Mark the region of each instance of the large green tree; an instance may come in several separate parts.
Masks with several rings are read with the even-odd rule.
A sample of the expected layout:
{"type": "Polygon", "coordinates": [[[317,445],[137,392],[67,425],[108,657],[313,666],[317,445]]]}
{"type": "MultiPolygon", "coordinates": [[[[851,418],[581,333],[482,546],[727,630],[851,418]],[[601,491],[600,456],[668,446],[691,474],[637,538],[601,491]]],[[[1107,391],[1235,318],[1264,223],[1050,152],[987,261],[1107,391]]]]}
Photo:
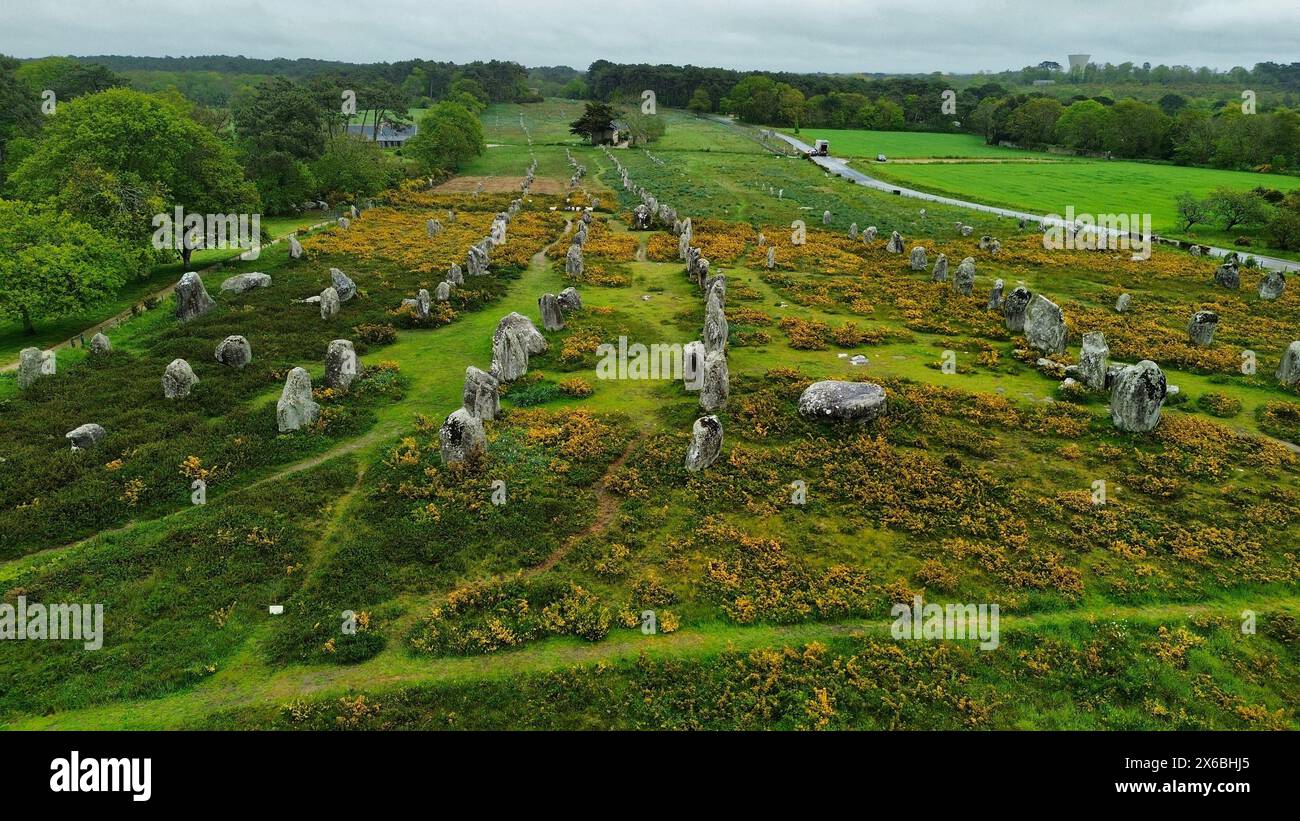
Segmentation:
{"type": "MultiPolygon", "coordinates": [[[[165,214],[179,206],[189,213],[251,213],[260,209],[256,190],[246,179],[233,149],[167,99],[116,87],[60,105],[56,114],[48,117],[37,148],[16,168],[8,184],[17,197],[35,202],[55,203],[76,176],[98,168],[115,187],[162,198],[165,214]]],[[[72,216],[102,227],[117,219],[118,211],[98,212],[96,203],[112,203],[111,197],[82,203],[67,198],[60,204],[72,210],[72,216]]],[[[124,238],[137,243],[144,234],[131,230],[124,238]]],[[[188,264],[191,249],[181,249],[182,258],[188,264]]]]}
{"type": "Polygon", "coordinates": [[[25,333],[34,334],[36,320],[75,314],[113,295],[129,277],[132,261],[120,240],[100,233],[86,223],[71,219],[55,210],[16,201],[0,200],[0,315],[22,323],[25,333]]]}
{"type": "Polygon", "coordinates": [[[425,173],[454,171],[469,160],[481,154],[485,147],[482,127],[477,117],[462,105],[449,102],[442,102],[429,109],[419,121],[417,134],[403,147],[404,155],[413,158],[425,173]]]}

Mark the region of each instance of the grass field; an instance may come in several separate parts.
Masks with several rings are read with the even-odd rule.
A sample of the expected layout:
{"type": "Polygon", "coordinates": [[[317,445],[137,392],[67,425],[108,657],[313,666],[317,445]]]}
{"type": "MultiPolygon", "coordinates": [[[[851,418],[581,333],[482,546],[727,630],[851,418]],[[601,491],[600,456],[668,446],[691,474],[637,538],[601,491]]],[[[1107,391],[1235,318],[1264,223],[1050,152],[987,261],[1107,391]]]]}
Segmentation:
{"type": "Polygon", "coordinates": [[[634,181],[693,219],[696,244],[726,278],[730,384],[722,456],[701,474],[682,465],[699,401],[676,379],[597,379],[599,342],[684,343],[698,337],[706,310],[667,230],[628,231],[634,197],[605,153],[565,135],[577,103],[493,107],[483,121],[490,148],[463,173],[504,180],[499,194],[396,193],[353,223],[308,238],[306,259],[290,260],[282,247],[222,271],[266,270],[273,288],[240,296],[217,294],[217,309],[181,327],[164,304],[118,329],[105,362],[71,351],[55,376],[20,394],[0,375],[0,437],[9,444],[0,478],[0,590],[36,601],[104,601],[107,631],[99,652],[54,642],[0,642],[0,728],[119,728],[1296,729],[1300,678],[1300,458],[1280,440],[1300,440],[1300,403],[1271,376],[1287,343],[1300,337],[1300,288],[1271,303],[1257,299],[1253,271],[1233,293],[1212,285],[1213,263],[1158,249],[1148,262],[1088,252],[1050,253],[1012,221],[914,202],[828,178],[810,162],[761,154],[742,127],[671,112],[663,145],[616,152],[634,181]],[[1154,358],[1181,392],[1149,436],[1114,430],[1103,394],[1071,395],[984,303],[994,279],[1023,284],[1063,307],[1072,363],[1084,332],[1102,329],[1117,361],[1154,358]],[[488,368],[498,318],[514,310],[539,322],[538,296],[573,285],[584,301],[502,397],[484,462],[451,468],[439,459],[439,424],[459,404],[466,365],[488,368]],[[487,277],[467,279],[435,322],[401,312],[401,298],[434,285],[507,204],[534,154],[542,177],[567,184],[566,146],[589,172],[573,193],[526,196],[487,277]],[[892,640],[889,607],[916,595],[938,602],[999,602],[1003,614],[1001,647],[985,653],[970,642],[892,640]],[[319,427],[280,435],[273,407],[288,367],[301,364],[319,384],[324,347],[334,337],[358,340],[364,377],[349,394],[318,393],[327,414],[319,427]],[[886,387],[890,408],[884,417],[855,427],[802,418],[795,407],[806,384],[823,379],[869,379],[886,387]],[[950,261],[976,260],[975,293],[964,297],[883,247],[890,230],[950,261]],[[331,320],[289,300],[318,290],[333,266],[353,275],[360,292],[331,320]],[[564,273],[574,204],[598,195],[580,277],[564,273]],[[172,357],[188,357],[202,380],[190,400],[163,401],[158,376],[172,357]],[[249,336],[255,361],[238,373],[212,361],[212,346],[230,332],[249,336]],[[69,454],[62,432],[93,417],[110,431],[100,452],[69,454]],[[1186,343],[1187,316],[1209,306],[1222,318],[1212,347],[1186,343]],[[997,257],[952,230],[959,219],[1004,241],[997,257]],[[210,470],[208,504],[189,504],[189,476],[210,470]],[[850,223],[881,229],[873,243],[848,237],[850,223]],[[364,617],[355,634],[338,629],[345,609],[364,617]],[[1241,632],[1242,610],[1259,613],[1258,634],[1241,632]],[[1241,373],[1241,350],[1258,352],[1258,372],[1241,373]],[[638,619],[651,609],[661,629],[645,635],[638,619]],[[792,243],[792,221],[807,222],[807,243],[792,243]],[[424,223],[457,212],[431,240],[424,223]],[[1118,292],[1134,297],[1128,314],[1112,310],[1118,292]],[[497,480],[509,491],[503,506],[488,501],[497,480]],[[1105,505],[1091,498],[1099,478],[1108,484],[1105,505]],[[791,500],[793,482],[805,483],[806,502],[791,500]]]}
{"type": "Polygon", "coordinates": [[[1079,160],[1061,163],[953,164],[875,164],[864,172],[899,183],[980,202],[1061,215],[1072,205],[1077,213],[1151,213],[1154,229],[1167,235],[1188,236],[1209,243],[1230,245],[1245,228],[1239,228],[1230,235],[1212,226],[1198,225],[1184,235],[1176,210],[1175,197],[1185,191],[1202,198],[1219,186],[1247,190],[1261,185],[1287,191],[1300,188],[1300,177],[1121,161],[1079,160]]]}
{"type": "Polygon", "coordinates": [[[811,145],[817,139],[826,139],[830,142],[832,156],[873,159],[882,152],[890,159],[927,158],[964,158],[1007,159],[1049,156],[1041,153],[988,145],[981,137],[971,134],[951,134],[920,132],[897,132],[864,130],[803,128],[800,133],[791,135],[811,145]]]}

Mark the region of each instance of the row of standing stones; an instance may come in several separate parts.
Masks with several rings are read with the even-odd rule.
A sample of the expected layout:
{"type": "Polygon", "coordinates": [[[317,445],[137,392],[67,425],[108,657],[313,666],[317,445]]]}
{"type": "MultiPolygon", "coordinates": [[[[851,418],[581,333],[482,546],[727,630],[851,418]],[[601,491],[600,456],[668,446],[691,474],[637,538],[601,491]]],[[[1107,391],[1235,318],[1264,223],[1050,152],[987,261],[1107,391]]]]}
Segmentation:
{"type": "MultiPolygon", "coordinates": [[[[513,311],[499,321],[492,338],[492,361],[489,372],[470,365],[466,369],[462,392],[462,405],[447,416],[439,431],[441,459],[449,466],[475,459],[486,451],[486,435],[484,422],[494,420],[500,411],[499,398],[501,385],[516,380],[528,372],[529,356],[547,352],[549,344],[530,319],[513,311]]],[[[504,243],[509,222],[522,206],[522,199],[511,201],[509,208],[495,217],[488,237],[471,247],[467,255],[467,269],[472,276],[488,274],[490,249],[504,243]]],[[[539,298],[538,304],[545,329],[554,331],[565,328],[564,313],[580,310],[583,302],[575,288],[567,288],[558,296],[548,293],[539,298]]],[[[523,180],[521,191],[526,196],[534,179],[537,163],[534,158],[523,180]]],[[[430,219],[427,232],[431,238],[442,228],[430,219]]],[[[459,266],[452,266],[452,274],[444,285],[449,285],[460,276],[459,266]]],[[[583,239],[591,216],[584,212],[582,220],[583,239]]],[[[422,291],[417,301],[427,300],[427,292],[422,291]]]]}

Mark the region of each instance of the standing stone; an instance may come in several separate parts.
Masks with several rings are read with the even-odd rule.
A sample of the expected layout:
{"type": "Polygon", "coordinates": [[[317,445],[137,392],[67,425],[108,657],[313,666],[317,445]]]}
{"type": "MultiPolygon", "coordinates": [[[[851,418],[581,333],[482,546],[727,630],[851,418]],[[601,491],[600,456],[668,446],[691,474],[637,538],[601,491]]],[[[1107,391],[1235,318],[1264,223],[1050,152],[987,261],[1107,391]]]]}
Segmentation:
{"type": "Polygon", "coordinates": [[[702,389],[704,377],[704,364],[706,352],[703,342],[696,340],[684,345],[683,354],[683,380],[685,389],[689,392],[695,392],[702,389]]]}
{"type": "Polygon", "coordinates": [[[339,217],[337,221],[338,227],[345,230],[350,227],[350,222],[348,218],[343,217],[339,217]]]}
{"type": "Polygon", "coordinates": [[[301,244],[295,235],[290,235],[289,240],[290,257],[293,259],[298,259],[302,258],[304,252],[301,244]]]}
{"type": "Polygon", "coordinates": [[[1088,387],[1099,391],[1105,389],[1108,366],[1109,349],[1102,332],[1088,332],[1083,337],[1078,369],[1079,380],[1088,387]]]}
{"type": "Polygon", "coordinates": [[[356,293],[356,285],[350,278],[339,269],[331,267],[330,272],[332,286],[336,292],[338,298],[340,302],[345,302],[351,299],[356,293]]]}
{"type": "Polygon", "coordinates": [[[57,362],[55,351],[44,351],[38,348],[32,347],[24,349],[20,352],[20,360],[17,380],[19,389],[25,389],[29,387],[38,379],[45,376],[50,376],[56,374],[57,362]]]}
{"type": "Polygon", "coordinates": [[[824,210],[822,218],[823,225],[831,225],[831,212],[828,210],[824,210]]]}
{"type": "Polygon", "coordinates": [[[353,343],[345,339],[335,339],[328,344],[325,361],[324,385],[328,388],[346,391],[355,379],[358,373],[358,362],[353,343]]]}
{"type": "Polygon", "coordinates": [[[216,304],[207,292],[199,274],[195,272],[186,272],[175,288],[176,312],[177,319],[182,322],[187,322],[210,311],[216,304]]]}
{"type": "Polygon", "coordinates": [[[722,428],[720,420],[714,415],[708,415],[697,419],[693,425],[691,442],[686,455],[685,466],[688,471],[697,472],[710,466],[720,454],[722,442],[722,428]]]}
{"type": "Polygon", "coordinates": [[[891,253],[901,254],[904,250],[904,242],[902,237],[896,230],[891,232],[891,236],[886,246],[886,250],[891,253]]]}
{"type": "Polygon", "coordinates": [[[426,231],[427,237],[431,239],[442,231],[441,223],[435,219],[431,218],[427,220],[426,227],[426,231]]]}
{"type": "Polygon", "coordinates": [[[868,242],[872,242],[876,239],[878,231],[877,226],[868,226],[862,234],[862,240],[864,243],[868,242]]]}
{"type": "Polygon", "coordinates": [[[932,282],[946,282],[948,275],[948,262],[945,254],[940,253],[936,259],[932,274],[932,282]]]}
{"type": "Polygon", "coordinates": [[[827,380],[814,383],[805,390],[798,400],[798,411],[804,417],[823,420],[844,421],[871,420],[884,413],[887,407],[885,390],[875,383],[827,380]]]}
{"type": "Polygon", "coordinates": [[[432,301],[429,293],[427,289],[420,289],[414,301],[414,306],[418,317],[423,320],[429,318],[431,311],[431,305],[432,301]]]}
{"type": "Polygon", "coordinates": [[[295,367],[288,374],[282,394],[277,403],[277,420],[279,432],[284,433],[294,431],[316,422],[320,414],[320,406],[313,400],[311,380],[307,371],[300,367],[295,367]]]}
{"type": "Polygon", "coordinates": [[[473,366],[466,368],[462,397],[464,408],[473,416],[481,420],[494,420],[499,410],[499,381],[494,376],[473,366]]]}
{"type": "Polygon", "coordinates": [[[1024,332],[1031,346],[1045,354],[1063,354],[1066,347],[1066,328],[1061,308],[1040,294],[1035,294],[1025,309],[1024,332]]]}
{"type": "Polygon", "coordinates": [[[109,338],[104,333],[97,333],[92,337],[89,348],[92,354],[99,355],[110,352],[112,348],[109,338]]]}
{"type": "Polygon", "coordinates": [[[86,423],[65,434],[65,438],[70,442],[72,452],[87,449],[96,445],[105,438],[106,433],[103,427],[95,423],[86,423]]]}
{"type": "MultiPolygon", "coordinates": [[[[446,281],[442,281],[436,287],[434,297],[438,302],[445,302],[449,301],[451,290],[451,284],[446,281]]],[[[428,294],[427,289],[422,289],[423,298],[427,300],[428,294]]]]}
{"type": "Polygon", "coordinates": [[[215,349],[215,359],[221,364],[241,369],[247,365],[252,360],[251,346],[245,337],[238,335],[232,335],[225,338],[215,349]]]}
{"type": "Polygon", "coordinates": [[[503,382],[511,382],[527,373],[529,355],[525,342],[516,329],[499,325],[493,337],[493,356],[491,366],[491,374],[503,382]]]}
{"type": "Polygon", "coordinates": [[[503,318],[498,324],[493,336],[493,358],[491,372],[498,380],[506,382],[512,381],[527,373],[529,355],[544,352],[548,347],[545,339],[529,319],[515,312],[503,318]]]}
{"type": "Polygon", "coordinates": [[[850,226],[849,231],[849,236],[852,238],[857,239],[859,234],[859,228],[857,223],[853,222],[850,226]]]}
{"type": "Polygon", "coordinates": [[[1274,300],[1281,297],[1285,288],[1285,276],[1281,271],[1275,270],[1269,270],[1261,279],[1258,292],[1261,299],[1270,300],[1274,300]]]}
{"type": "Polygon", "coordinates": [[[1281,384],[1288,387],[1293,387],[1300,383],[1300,341],[1292,341],[1283,355],[1276,376],[1281,384]]]}
{"type": "Polygon", "coordinates": [[[976,272],[976,268],[974,258],[967,256],[959,265],[953,281],[953,287],[960,294],[968,296],[973,292],[974,283],[976,272]]]}
{"type": "Polygon", "coordinates": [[[767,251],[766,260],[766,268],[770,270],[775,268],[775,246],[769,246],[767,251]]]}
{"type": "Polygon", "coordinates": [[[328,320],[337,314],[340,310],[339,301],[339,295],[333,287],[328,287],[320,293],[319,301],[320,315],[323,320],[328,320]]]}
{"type": "Polygon", "coordinates": [[[909,267],[913,271],[925,271],[928,265],[926,249],[921,246],[915,246],[910,253],[909,267]]]}
{"type": "Polygon", "coordinates": [[[558,296],[558,301],[562,310],[566,312],[578,311],[582,309],[582,303],[581,296],[575,287],[567,287],[562,290],[558,296]]]}
{"type": "Polygon", "coordinates": [[[725,407],[729,396],[729,374],[725,352],[721,350],[715,350],[706,354],[704,358],[703,373],[699,401],[701,408],[707,412],[711,413],[725,407]]]}
{"type": "Polygon", "coordinates": [[[584,268],[584,262],[581,247],[577,244],[571,244],[566,254],[565,271],[566,275],[573,277],[578,277],[582,276],[584,268]]]}
{"type": "Polygon", "coordinates": [[[461,267],[457,264],[451,264],[446,281],[456,286],[462,286],[464,283],[464,278],[461,267]]]}
{"type": "Polygon", "coordinates": [[[996,279],[993,287],[990,291],[985,310],[992,311],[1000,310],[1003,298],[1004,282],[1001,278],[996,279]]]}
{"type": "Polygon", "coordinates": [[[548,331],[558,331],[566,327],[560,303],[556,296],[551,293],[545,293],[538,300],[539,311],[542,319],[543,328],[548,331]]]}
{"type": "Polygon", "coordinates": [[[1136,364],[1123,368],[1114,378],[1111,396],[1111,418],[1116,429],[1126,432],[1149,432],[1159,424],[1162,404],[1168,390],[1167,381],[1162,371],[1154,362],[1143,360],[1136,364]]]}
{"type": "Polygon", "coordinates": [[[967,225],[963,225],[959,227],[959,232],[962,237],[968,237],[972,235],[974,230],[973,226],[967,225]]]}
{"type": "Polygon", "coordinates": [[[1117,299],[1115,306],[1116,312],[1122,313],[1127,311],[1130,305],[1131,297],[1129,293],[1122,293],[1117,299]]]}
{"type": "Polygon", "coordinates": [[[243,293],[253,289],[270,287],[272,280],[270,275],[259,272],[252,272],[235,275],[223,281],[220,290],[225,292],[243,293]]]}
{"type": "Polygon", "coordinates": [[[1023,286],[1017,286],[1005,299],[1003,303],[1003,311],[1007,330],[1013,333],[1024,333],[1025,311],[1032,297],[1031,292],[1023,286]]]}
{"type": "Polygon", "coordinates": [[[1240,286],[1240,274],[1238,266],[1235,260],[1221,264],[1217,267],[1214,278],[1216,283],[1224,287],[1237,290],[1240,286]]]}
{"type": "Polygon", "coordinates": [[[199,380],[186,360],[178,358],[173,360],[166,368],[162,380],[162,384],[165,398],[172,399],[188,397],[193,387],[199,380]]]}
{"type": "Polygon", "coordinates": [[[440,429],[440,444],[442,460],[447,465],[457,464],[486,452],[486,438],[482,422],[463,407],[451,412],[440,429]]]}
{"type": "Polygon", "coordinates": [[[703,332],[704,346],[707,353],[726,350],[729,330],[724,308],[719,300],[711,299],[707,302],[703,332]]]}
{"type": "Polygon", "coordinates": [[[1192,345],[1200,347],[1207,347],[1212,344],[1218,321],[1218,316],[1215,312],[1207,310],[1196,311],[1190,319],[1188,327],[1188,336],[1192,345]]]}
{"type": "Polygon", "coordinates": [[[549,349],[549,345],[541,332],[537,330],[532,320],[517,312],[512,312],[500,320],[498,324],[498,329],[506,327],[515,329],[524,343],[527,351],[530,355],[544,353],[549,349]]]}

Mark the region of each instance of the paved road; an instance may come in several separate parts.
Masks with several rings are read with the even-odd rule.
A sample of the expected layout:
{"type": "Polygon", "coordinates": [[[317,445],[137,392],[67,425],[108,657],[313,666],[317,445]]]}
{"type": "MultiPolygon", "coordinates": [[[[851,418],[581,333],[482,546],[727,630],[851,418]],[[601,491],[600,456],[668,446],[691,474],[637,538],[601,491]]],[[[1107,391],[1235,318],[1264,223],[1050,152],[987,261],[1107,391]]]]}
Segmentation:
{"type": "MultiPolygon", "coordinates": [[[[1065,221],[1059,218],[1049,219],[1044,215],[989,205],[938,195],[903,187],[871,177],[849,166],[846,160],[834,157],[815,156],[810,158],[828,172],[850,180],[859,185],[894,194],[983,212],[1016,219],[1023,219],[1037,225],[1045,222],[1054,225],[1065,226],[1065,221]]],[[[1249,253],[1262,267],[1289,272],[1300,271],[1300,263],[1288,260],[1249,253]]],[[[812,150],[811,146],[793,137],[775,131],[775,135],[800,151],[806,153],[812,150]]],[[[1239,250],[1210,246],[1209,255],[1219,257],[1235,252],[1242,256],[1247,255],[1239,250]]],[[[1082,233],[1094,233],[1096,229],[1090,230],[1086,225],[1082,233]]],[[[1114,235],[1119,233],[1112,229],[1107,229],[1106,234],[1114,235]]]]}

